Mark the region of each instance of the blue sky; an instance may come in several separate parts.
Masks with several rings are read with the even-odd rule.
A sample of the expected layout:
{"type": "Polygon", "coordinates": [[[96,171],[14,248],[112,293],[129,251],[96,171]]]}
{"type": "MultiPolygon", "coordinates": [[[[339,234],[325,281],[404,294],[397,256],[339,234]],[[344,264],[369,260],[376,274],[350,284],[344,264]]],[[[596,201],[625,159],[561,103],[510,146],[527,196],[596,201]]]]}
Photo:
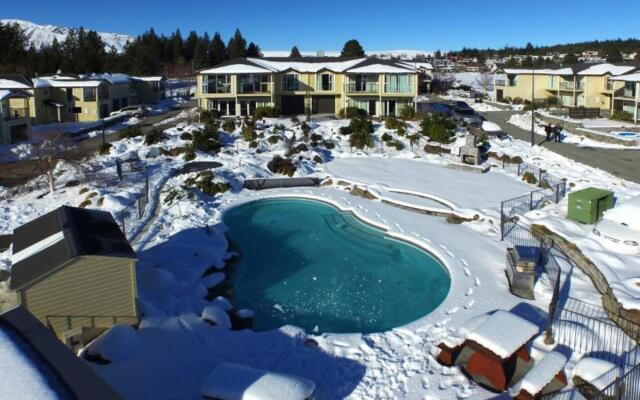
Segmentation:
{"type": "Polygon", "coordinates": [[[529,42],[539,45],[598,39],[640,37],[640,25],[636,16],[640,14],[640,0],[625,0],[613,2],[588,0],[478,1],[470,0],[442,1],[420,0],[380,1],[329,0],[323,1],[182,0],[130,1],[113,0],[105,2],[80,0],[25,0],[21,1],[5,1],[0,10],[0,18],[14,18],[30,20],[37,23],[70,26],[84,26],[92,29],[136,35],[153,26],[158,32],[169,33],[179,27],[185,35],[189,30],[220,32],[226,41],[237,26],[248,40],[257,42],[265,50],[284,50],[296,45],[302,50],[339,50],[347,39],[357,38],[367,50],[404,49],[436,50],[458,49],[462,47],[501,47],[505,45],[523,45],[529,42]]]}

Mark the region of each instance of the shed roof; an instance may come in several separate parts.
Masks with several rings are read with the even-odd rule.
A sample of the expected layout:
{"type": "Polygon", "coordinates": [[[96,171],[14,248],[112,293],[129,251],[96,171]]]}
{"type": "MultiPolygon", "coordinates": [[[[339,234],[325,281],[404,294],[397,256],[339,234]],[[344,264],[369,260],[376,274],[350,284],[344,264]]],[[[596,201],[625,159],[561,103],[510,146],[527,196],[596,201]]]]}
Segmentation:
{"type": "Polygon", "coordinates": [[[109,212],[64,206],[18,227],[14,232],[12,264],[10,287],[14,290],[21,288],[46,275],[68,262],[79,256],[98,256],[122,258],[136,258],[135,253],[113,218],[109,212]]]}
{"type": "Polygon", "coordinates": [[[14,395],[24,398],[49,398],[53,396],[63,399],[93,399],[118,400],[123,398],[95,372],[57,339],[52,332],[43,325],[30,313],[24,308],[19,306],[0,315],[0,365],[0,377],[2,377],[2,394],[12,399],[14,395]]]}
{"type": "Polygon", "coordinates": [[[592,200],[601,198],[609,196],[614,193],[608,190],[593,187],[589,187],[569,194],[570,197],[578,197],[582,199],[592,200]]]}

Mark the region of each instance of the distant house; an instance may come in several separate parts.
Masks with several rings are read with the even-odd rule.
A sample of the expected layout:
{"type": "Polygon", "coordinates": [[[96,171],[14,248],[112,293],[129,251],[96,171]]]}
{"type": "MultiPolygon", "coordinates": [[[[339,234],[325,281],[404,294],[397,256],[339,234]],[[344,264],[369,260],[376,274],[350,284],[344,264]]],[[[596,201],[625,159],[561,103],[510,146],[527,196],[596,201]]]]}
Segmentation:
{"type": "Polygon", "coordinates": [[[139,103],[150,104],[165,99],[165,90],[166,80],[161,76],[148,76],[146,77],[132,77],[132,82],[133,90],[137,95],[139,103]]]}
{"type": "Polygon", "coordinates": [[[30,81],[21,75],[0,75],[0,144],[10,144],[19,142],[27,139],[31,131],[31,119],[32,115],[29,108],[29,102],[32,95],[32,86],[30,81]]]}
{"type": "Polygon", "coordinates": [[[0,315],[0,376],[0,397],[4,399],[45,399],[43,398],[119,400],[123,398],[88,365],[67,348],[24,307],[16,307],[0,315]]]}
{"type": "Polygon", "coordinates": [[[640,68],[627,75],[624,75],[611,78],[611,85],[610,89],[613,96],[612,107],[612,111],[624,111],[629,113],[634,117],[634,122],[638,123],[640,120],[640,68]]]}
{"type": "Polygon", "coordinates": [[[116,323],[134,325],[138,324],[138,312],[136,304],[136,280],[135,271],[136,255],[109,212],[63,206],[16,229],[13,236],[13,250],[10,289],[17,292],[17,301],[45,325],[52,329],[59,338],[72,348],[82,346],[116,323]]]}

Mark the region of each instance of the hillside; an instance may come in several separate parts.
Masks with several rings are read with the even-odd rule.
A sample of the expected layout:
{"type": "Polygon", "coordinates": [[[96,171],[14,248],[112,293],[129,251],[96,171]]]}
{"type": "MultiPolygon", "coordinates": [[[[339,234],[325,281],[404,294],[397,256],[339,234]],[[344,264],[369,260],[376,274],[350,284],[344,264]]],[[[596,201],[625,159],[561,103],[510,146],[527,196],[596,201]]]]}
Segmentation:
{"type": "MultiPolygon", "coordinates": [[[[52,25],[40,25],[29,21],[12,19],[1,19],[0,23],[5,24],[11,24],[16,23],[21,26],[28,38],[30,43],[34,44],[36,48],[40,48],[44,45],[50,45],[56,38],[60,43],[66,38],[71,28],[63,27],[52,25]]],[[[115,33],[97,32],[105,43],[105,47],[108,51],[113,45],[118,52],[122,52],[127,42],[134,40],[133,36],[115,33]]]]}

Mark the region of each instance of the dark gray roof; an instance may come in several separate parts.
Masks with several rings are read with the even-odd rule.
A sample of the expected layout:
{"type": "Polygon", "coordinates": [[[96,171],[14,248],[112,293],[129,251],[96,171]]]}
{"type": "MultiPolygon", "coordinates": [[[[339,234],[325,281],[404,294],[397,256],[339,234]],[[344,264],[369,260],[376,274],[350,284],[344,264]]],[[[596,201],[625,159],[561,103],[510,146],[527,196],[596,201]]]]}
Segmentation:
{"type": "Polygon", "coordinates": [[[56,242],[31,254],[12,265],[10,287],[14,290],[22,287],[48,274],[69,261],[80,256],[100,256],[126,258],[137,258],[134,251],[109,212],[67,206],[63,206],[21,226],[14,231],[13,238],[13,251],[14,255],[60,232],[64,234],[64,239],[56,242]]]}
{"type": "Polygon", "coordinates": [[[0,74],[0,79],[3,79],[15,81],[31,87],[33,86],[33,83],[23,75],[17,74],[0,74]]]}
{"type": "MultiPolygon", "coordinates": [[[[89,366],[70,350],[48,329],[23,307],[19,306],[0,315],[0,329],[10,341],[9,345],[20,352],[24,358],[37,368],[46,380],[50,388],[63,399],[93,400],[94,399],[119,400],[123,398],[89,366]]],[[[0,356],[0,368],[11,368],[13,365],[2,365],[2,359],[0,356]]],[[[12,384],[20,385],[19,381],[12,384]]],[[[25,387],[25,392],[30,388],[25,387]]]]}

